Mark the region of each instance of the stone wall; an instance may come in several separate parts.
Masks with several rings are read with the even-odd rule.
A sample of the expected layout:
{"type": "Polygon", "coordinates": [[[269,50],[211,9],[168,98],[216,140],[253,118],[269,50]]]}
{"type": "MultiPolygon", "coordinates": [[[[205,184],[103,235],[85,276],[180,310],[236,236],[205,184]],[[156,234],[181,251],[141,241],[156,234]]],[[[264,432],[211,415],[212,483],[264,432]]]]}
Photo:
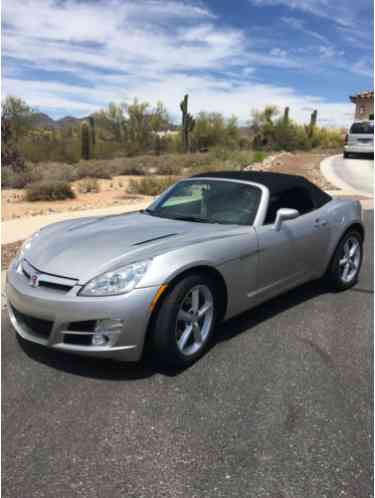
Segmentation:
{"type": "Polygon", "coordinates": [[[373,119],[374,109],[374,102],[373,98],[357,98],[355,103],[356,107],[355,112],[355,121],[371,119],[370,118],[372,114],[372,119],[373,119]]]}

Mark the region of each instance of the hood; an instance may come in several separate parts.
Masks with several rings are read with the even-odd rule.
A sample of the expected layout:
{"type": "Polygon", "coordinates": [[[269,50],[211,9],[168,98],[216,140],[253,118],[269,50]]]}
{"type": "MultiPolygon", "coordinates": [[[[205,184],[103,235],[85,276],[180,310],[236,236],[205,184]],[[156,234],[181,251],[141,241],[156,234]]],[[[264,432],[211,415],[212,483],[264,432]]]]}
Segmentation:
{"type": "Polygon", "coordinates": [[[128,214],[100,217],[92,217],[66,221],[51,225],[41,230],[39,237],[32,243],[30,248],[25,254],[25,258],[36,268],[40,271],[55,275],[78,279],[80,283],[84,283],[101,273],[137,261],[150,258],[199,238],[199,242],[214,237],[224,230],[228,231],[229,226],[187,222],[156,217],[138,212],[128,214]]]}

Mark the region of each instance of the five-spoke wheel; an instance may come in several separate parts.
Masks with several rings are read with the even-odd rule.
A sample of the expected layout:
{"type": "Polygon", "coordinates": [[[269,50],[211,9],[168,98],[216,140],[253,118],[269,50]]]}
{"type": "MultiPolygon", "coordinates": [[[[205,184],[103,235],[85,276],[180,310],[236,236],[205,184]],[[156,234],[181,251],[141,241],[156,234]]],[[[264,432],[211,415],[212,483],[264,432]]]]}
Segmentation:
{"type": "Polygon", "coordinates": [[[190,355],[196,353],[202,346],[206,340],[211,328],[213,317],[213,306],[214,302],[212,293],[207,285],[198,285],[189,291],[180,305],[180,309],[177,315],[176,328],[176,338],[178,347],[181,352],[186,355],[190,355]]]}
{"type": "Polygon", "coordinates": [[[190,274],[169,288],[158,311],[152,332],[152,345],[158,357],[164,362],[180,367],[184,367],[190,365],[206,351],[214,328],[217,314],[216,305],[215,286],[213,282],[208,276],[196,274],[190,274]]]}
{"type": "Polygon", "coordinates": [[[336,290],[344,290],[352,286],[356,283],[359,273],[362,261],[362,236],[355,230],[349,230],[343,237],[337,247],[328,271],[328,276],[331,283],[336,290]]]}

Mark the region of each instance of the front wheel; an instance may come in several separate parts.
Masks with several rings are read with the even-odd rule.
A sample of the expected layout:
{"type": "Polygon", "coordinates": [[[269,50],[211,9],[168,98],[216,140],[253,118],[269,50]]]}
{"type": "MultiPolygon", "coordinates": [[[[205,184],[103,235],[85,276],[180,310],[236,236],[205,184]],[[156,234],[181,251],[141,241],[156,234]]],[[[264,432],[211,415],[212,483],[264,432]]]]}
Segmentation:
{"type": "Polygon", "coordinates": [[[153,354],[164,363],[181,368],[191,365],[207,350],[215,324],[217,314],[216,309],[215,289],[212,281],[208,278],[197,275],[189,275],[176,284],[168,293],[162,303],[157,315],[152,332],[152,340],[153,354]]]}
{"type": "Polygon", "coordinates": [[[357,282],[362,262],[363,252],[363,243],[361,235],[356,230],[349,230],[343,237],[337,247],[328,270],[327,275],[331,285],[336,291],[345,290],[353,286],[357,282]]]}

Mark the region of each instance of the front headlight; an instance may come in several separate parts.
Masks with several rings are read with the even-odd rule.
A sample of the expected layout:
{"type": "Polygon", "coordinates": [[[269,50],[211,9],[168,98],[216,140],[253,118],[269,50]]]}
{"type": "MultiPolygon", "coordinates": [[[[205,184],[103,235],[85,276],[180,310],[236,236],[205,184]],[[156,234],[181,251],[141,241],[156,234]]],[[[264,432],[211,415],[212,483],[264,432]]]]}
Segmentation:
{"type": "Polygon", "coordinates": [[[86,284],[80,292],[80,296],[106,296],[124,294],[133,290],[140,281],[147,271],[152,260],[147,260],[140,262],[131,264],[117,270],[108,272],[98,276],[86,284]]]}
{"type": "Polygon", "coordinates": [[[40,233],[40,231],[36,232],[30,237],[24,241],[17,253],[13,261],[14,261],[13,264],[14,266],[18,266],[24,256],[26,251],[30,248],[35,239],[39,237],[40,233]]]}

